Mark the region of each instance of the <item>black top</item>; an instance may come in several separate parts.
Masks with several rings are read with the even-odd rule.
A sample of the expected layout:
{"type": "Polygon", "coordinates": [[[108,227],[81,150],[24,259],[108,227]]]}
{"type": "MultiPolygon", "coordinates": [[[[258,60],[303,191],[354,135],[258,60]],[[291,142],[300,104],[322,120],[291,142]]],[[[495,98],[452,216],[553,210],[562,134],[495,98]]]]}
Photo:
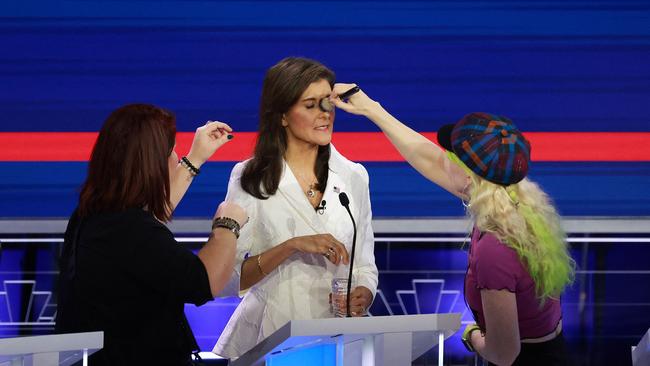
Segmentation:
{"type": "Polygon", "coordinates": [[[211,291],[206,270],[200,259],[189,250],[176,242],[168,228],[154,218],[151,213],[140,209],[131,209],[124,212],[92,215],[80,220],[75,212],[68,223],[60,265],[58,304],[56,327],[57,334],[104,330],[104,349],[91,356],[91,365],[127,365],[144,364],[185,365],[196,344],[184,314],[184,303],[202,304],[212,299],[211,291]],[[72,245],[78,237],[77,245],[72,245]]]}

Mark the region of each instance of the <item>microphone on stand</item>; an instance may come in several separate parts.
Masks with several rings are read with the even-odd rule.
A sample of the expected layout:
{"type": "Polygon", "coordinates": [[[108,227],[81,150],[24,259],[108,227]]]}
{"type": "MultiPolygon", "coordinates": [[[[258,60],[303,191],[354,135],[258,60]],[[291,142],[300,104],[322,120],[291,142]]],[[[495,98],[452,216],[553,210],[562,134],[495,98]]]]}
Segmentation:
{"type": "Polygon", "coordinates": [[[355,252],[357,231],[356,224],[352,214],[349,207],[350,202],[348,197],[345,192],[341,192],[338,197],[341,205],[345,207],[351,219],[353,226],[353,233],[354,231],[351,253],[350,260],[350,264],[347,289],[347,295],[346,299],[347,303],[346,305],[347,309],[347,317],[351,317],[350,306],[350,297],[352,280],[353,268],[355,252]]]}

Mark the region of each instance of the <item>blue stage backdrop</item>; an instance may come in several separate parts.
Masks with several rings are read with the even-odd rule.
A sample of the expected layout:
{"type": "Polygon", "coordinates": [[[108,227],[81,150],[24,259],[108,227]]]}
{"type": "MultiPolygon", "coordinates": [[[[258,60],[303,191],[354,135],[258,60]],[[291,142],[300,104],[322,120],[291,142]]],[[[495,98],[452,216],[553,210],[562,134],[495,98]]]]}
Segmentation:
{"type": "MultiPolygon", "coordinates": [[[[338,81],[358,83],[367,93],[416,130],[430,132],[475,110],[510,116],[525,133],[543,133],[569,143],[557,144],[556,157],[535,160],[530,175],[554,198],[562,215],[650,217],[650,112],[650,4],[647,0],[447,1],[217,1],[23,0],[0,2],[0,218],[65,218],[73,211],[86,170],[86,160],[56,157],[54,152],[72,146],[50,146],[47,141],[74,141],[65,134],[96,133],[110,111],[125,103],[151,102],[176,112],[179,131],[190,132],[210,118],[228,122],[239,132],[255,132],[262,79],[267,68],[288,55],[317,58],[336,72],[338,81]],[[591,152],[584,158],[587,144],[591,152]]],[[[609,364],[627,359],[629,347],[649,326],[648,246],[640,239],[629,245],[617,237],[600,244],[573,242],[573,255],[582,266],[575,286],[566,293],[564,304],[568,338],[585,364],[609,364]]],[[[464,273],[466,256],[454,242],[440,244],[387,241],[378,241],[376,250],[382,293],[373,306],[377,314],[464,310],[460,282],[464,273]]],[[[56,316],[54,281],[60,234],[36,236],[25,233],[18,238],[44,239],[35,243],[5,242],[0,271],[0,336],[51,332],[56,316]]],[[[375,218],[409,218],[463,216],[462,205],[447,193],[427,182],[402,161],[376,161],[369,148],[358,160],[369,170],[373,211],[375,218]]],[[[232,160],[207,163],[176,212],[176,218],[209,218],[225,195],[232,160]]],[[[187,313],[203,350],[210,350],[238,299],[215,300],[200,310],[187,306],[187,313]]],[[[370,122],[338,111],[334,133],[380,133],[370,122]]],[[[453,362],[468,356],[453,343],[453,362]]],[[[553,144],[532,151],[553,151],[553,144]]]]}
{"type": "MultiPolygon", "coordinates": [[[[649,142],[650,118],[646,108],[650,99],[650,5],[645,1],[528,1],[524,2],[420,1],[308,1],[89,1],[27,0],[0,3],[1,80],[0,97],[0,140],[8,132],[96,132],[112,109],[127,103],[152,102],[177,112],[179,131],[191,131],[210,118],[229,122],[238,131],[256,131],[260,88],[265,70],[283,57],[297,55],[318,59],[336,71],[339,81],[356,82],[403,121],[420,131],[435,131],[439,125],[457,120],[469,111],[487,111],[511,117],[523,131],[560,133],[579,132],[633,132],[649,142]]],[[[536,162],[530,174],[555,198],[563,215],[650,215],[650,199],[644,189],[650,182],[647,145],[609,146],[604,135],[602,151],[646,149],[643,161],[608,161],[606,156],[591,162],[574,161],[581,145],[560,153],[568,163],[536,162]]],[[[85,174],[85,163],[22,161],[7,151],[0,153],[0,217],[68,217],[75,205],[76,191],[85,174]]],[[[445,192],[433,187],[400,162],[368,163],[375,216],[439,216],[462,215],[445,192]]],[[[177,216],[209,217],[224,194],[231,163],[210,163],[177,212],[177,216]]],[[[369,121],[339,112],[334,130],[351,132],[378,131],[369,121]]],[[[47,161],[50,147],[34,143],[15,147],[20,157],[35,149],[47,161]]]]}

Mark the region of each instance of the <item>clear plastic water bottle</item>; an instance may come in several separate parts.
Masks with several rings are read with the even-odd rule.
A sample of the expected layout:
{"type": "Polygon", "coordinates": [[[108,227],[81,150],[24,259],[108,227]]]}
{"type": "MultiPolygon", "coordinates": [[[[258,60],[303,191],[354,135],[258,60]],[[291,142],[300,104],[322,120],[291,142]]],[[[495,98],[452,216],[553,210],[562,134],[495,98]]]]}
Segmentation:
{"type": "Polygon", "coordinates": [[[331,284],[331,310],[332,314],[336,317],[347,317],[347,296],[348,278],[333,278],[331,284]]]}

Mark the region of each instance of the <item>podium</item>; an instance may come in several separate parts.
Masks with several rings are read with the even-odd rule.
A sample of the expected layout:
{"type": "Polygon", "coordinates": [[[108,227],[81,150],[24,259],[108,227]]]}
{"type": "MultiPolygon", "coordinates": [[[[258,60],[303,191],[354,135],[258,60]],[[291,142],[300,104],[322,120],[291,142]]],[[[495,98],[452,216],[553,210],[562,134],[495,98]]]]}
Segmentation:
{"type": "Polygon", "coordinates": [[[632,366],[644,366],[650,365],[650,329],[648,329],[645,334],[637,345],[632,347],[632,366]]]}
{"type": "Polygon", "coordinates": [[[103,331],[93,332],[20,337],[0,339],[0,364],[15,366],[49,366],[62,365],[66,366],[82,360],[84,366],[88,365],[88,356],[93,353],[103,348],[103,331]]]}
{"type": "Polygon", "coordinates": [[[293,354],[298,356],[321,345],[335,354],[330,359],[336,360],[327,364],[339,366],[396,366],[411,365],[411,362],[436,345],[439,347],[438,364],[443,365],[444,341],[460,328],[460,313],[432,314],[393,316],[379,316],[352,318],[333,318],[290,321],[239,358],[231,362],[232,366],[254,365],[259,366],[278,364],[273,359],[293,354]],[[361,356],[350,361],[350,353],[361,356]]]}

